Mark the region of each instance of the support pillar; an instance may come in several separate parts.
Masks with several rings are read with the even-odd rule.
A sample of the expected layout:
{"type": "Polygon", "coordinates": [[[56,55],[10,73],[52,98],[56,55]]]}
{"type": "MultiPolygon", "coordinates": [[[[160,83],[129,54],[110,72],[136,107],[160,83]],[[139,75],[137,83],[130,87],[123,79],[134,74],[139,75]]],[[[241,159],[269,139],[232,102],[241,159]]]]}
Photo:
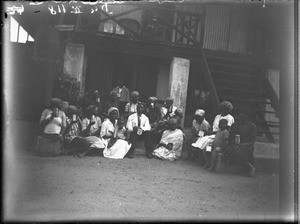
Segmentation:
{"type": "Polygon", "coordinates": [[[185,115],[186,103],[188,84],[190,65],[190,61],[191,60],[182,58],[174,57],[171,63],[169,81],[169,93],[170,97],[174,99],[174,103],[173,104],[174,106],[182,108],[184,112],[182,122],[184,121],[185,115]]]}
{"type": "Polygon", "coordinates": [[[80,44],[71,43],[67,43],[66,45],[64,57],[64,73],[68,74],[74,77],[81,83],[80,91],[82,95],[83,94],[84,86],[83,87],[84,81],[83,83],[84,77],[83,78],[84,68],[84,62],[85,58],[84,45],[80,44]]]}

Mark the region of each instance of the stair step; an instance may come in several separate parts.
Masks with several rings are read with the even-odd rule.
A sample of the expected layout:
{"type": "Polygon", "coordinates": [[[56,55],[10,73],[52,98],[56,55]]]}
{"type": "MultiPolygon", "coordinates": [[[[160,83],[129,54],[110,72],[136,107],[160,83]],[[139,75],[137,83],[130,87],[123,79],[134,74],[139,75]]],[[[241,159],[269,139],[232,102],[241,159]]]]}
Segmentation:
{"type": "Polygon", "coordinates": [[[263,96],[267,94],[266,92],[261,92],[258,90],[250,90],[237,88],[223,87],[216,87],[217,92],[225,91],[236,92],[244,94],[262,95],[263,96]]]}
{"type": "Polygon", "coordinates": [[[226,51],[218,51],[214,50],[204,49],[204,52],[205,56],[210,57],[217,57],[228,58],[241,61],[251,61],[252,59],[252,57],[246,54],[237,53],[233,53],[226,51]]]}
{"type": "Polygon", "coordinates": [[[266,122],[271,124],[275,124],[279,125],[279,122],[273,121],[269,121],[256,119],[255,120],[251,120],[252,122],[256,122],[261,123],[266,122]]]}
{"type": "Polygon", "coordinates": [[[271,111],[261,110],[254,109],[247,107],[234,106],[234,110],[240,110],[252,112],[258,113],[256,112],[269,113],[273,114],[277,113],[275,111],[271,111]]]}
{"type": "Polygon", "coordinates": [[[247,98],[254,99],[260,98],[264,99],[268,98],[268,95],[265,93],[250,91],[245,91],[247,90],[242,91],[239,89],[234,89],[226,88],[220,89],[216,88],[216,90],[219,96],[222,96],[223,98],[230,97],[233,95],[235,96],[237,95],[239,97],[245,99],[243,98],[249,99],[247,98]]]}
{"type": "Polygon", "coordinates": [[[257,68],[256,64],[252,61],[248,60],[241,60],[234,58],[227,58],[219,56],[206,56],[207,63],[210,64],[210,63],[223,64],[235,66],[241,66],[241,65],[248,68],[257,68]]]}
{"type": "Polygon", "coordinates": [[[208,62],[208,66],[212,71],[212,69],[219,68],[219,70],[231,72],[232,71],[239,71],[246,72],[251,74],[256,73],[258,73],[258,70],[256,68],[250,67],[245,67],[241,65],[234,65],[224,64],[214,63],[210,62],[209,64],[208,62]]]}
{"type": "Polygon", "coordinates": [[[263,134],[267,133],[275,135],[279,135],[279,132],[266,130],[257,130],[257,134],[263,134]]]}
{"type": "Polygon", "coordinates": [[[259,99],[239,98],[234,97],[230,96],[219,96],[219,99],[231,101],[242,102],[256,103],[263,104],[271,104],[270,102],[266,102],[261,99],[259,101],[259,99]]]}
{"type": "Polygon", "coordinates": [[[240,80],[246,82],[253,82],[257,81],[257,84],[260,84],[261,82],[261,77],[258,75],[254,74],[242,73],[244,72],[223,71],[215,69],[210,69],[210,71],[212,75],[213,79],[214,77],[219,78],[224,78],[232,80],[240,80]]]}
{"type": "Polygon", "coordinates": [[[219,78],[213,77],[213,80],[216,86],[217,85],[225,84],[226,86],[231,85],[235,85],[240,87],[243,86],[242,89],[243,87],[252,88],[257,88],[257,85],[252,82],[248,82],[244,80],[228,79],[219,78]]]}
{"type": "MultiPolygon", "coordinates": [[[[274,124],[267,124],[268,127],[279,128],[279,123],[278,125],[274,124]]],[[[264,125],[260,123],[257,123],[253,122],[257,125],[264,125]]]]}

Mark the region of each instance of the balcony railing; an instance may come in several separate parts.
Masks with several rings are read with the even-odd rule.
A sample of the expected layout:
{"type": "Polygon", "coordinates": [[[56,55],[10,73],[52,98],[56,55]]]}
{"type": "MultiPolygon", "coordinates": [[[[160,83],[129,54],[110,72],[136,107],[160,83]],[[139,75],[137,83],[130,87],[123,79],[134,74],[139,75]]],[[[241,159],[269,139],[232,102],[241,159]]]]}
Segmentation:
{"type": "Polygon", "coordinates": [[[186,46],[198,48],[202,46],[204,25],[204,19],[202,14],[179,10],[174,7],[169,8],[150,5],[127,3],[129,4],[115,5],[110,6],[110,10],[114,13],[111,14],[99,8],[96,13],[92,14],[82,13],[75,16],[62,14],[56,27],[62,31],[69,31],[73,29],[73,31],[78,32],[82,31],[95,34],[96,35],[102,35],[126,38],[131,39],[162,43],[180,46],[186,46]]]}

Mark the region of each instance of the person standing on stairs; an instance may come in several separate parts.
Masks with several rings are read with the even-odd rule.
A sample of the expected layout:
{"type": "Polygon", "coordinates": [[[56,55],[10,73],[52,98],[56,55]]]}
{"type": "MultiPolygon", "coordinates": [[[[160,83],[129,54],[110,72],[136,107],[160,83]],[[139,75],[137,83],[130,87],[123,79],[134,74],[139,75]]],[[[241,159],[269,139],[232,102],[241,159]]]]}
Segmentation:
{"type": "MultiPolygon", "coordinates": [[[[120,116],[124,116],[125,109],[125,105],[130,101],[130,93],[128,88],[126,87],[125,86],[122,78],[119,78],[118,81],[118,86],[117,86],[111,90],[117,93],[118,105],[118,107],[120,115],[120,116]]],[[[109,109],[108,107],[107,109],[109,109]]]]}

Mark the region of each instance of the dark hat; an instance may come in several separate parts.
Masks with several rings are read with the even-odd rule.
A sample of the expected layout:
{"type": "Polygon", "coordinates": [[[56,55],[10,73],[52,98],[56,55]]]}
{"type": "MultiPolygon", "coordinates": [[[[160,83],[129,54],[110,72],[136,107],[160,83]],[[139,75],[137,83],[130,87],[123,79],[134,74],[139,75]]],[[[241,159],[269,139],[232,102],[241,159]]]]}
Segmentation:
{"type": "Polygon", "coordinates": [[[78,112],[78,110],[76,106],[72,105],[71,104],[68,108],[68,111],[73,114],[77,114],[78,112]]]}
{"type": "Polygon", "coordinates": [[[56,107],[60,109],[61,109],[62,105],[62,103],[61,99],[57,98],[51,98],[50,101],[50,107],[52,108],[56,107]]]}

